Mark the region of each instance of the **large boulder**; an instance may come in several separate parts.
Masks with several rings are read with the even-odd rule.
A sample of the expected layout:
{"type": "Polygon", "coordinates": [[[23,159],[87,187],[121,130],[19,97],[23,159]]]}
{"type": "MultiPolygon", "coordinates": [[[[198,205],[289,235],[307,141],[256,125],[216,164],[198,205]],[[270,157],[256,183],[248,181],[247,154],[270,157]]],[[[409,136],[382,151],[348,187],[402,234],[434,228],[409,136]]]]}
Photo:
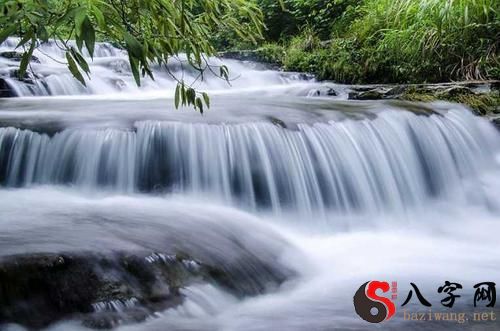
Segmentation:
{"type": "Polygon", "coordinates": [[[111,328],[119,322],[136,322],[144,320],[153,313],[175,306],[183,301],[178,288],[207,273],[199,263],[185,257],[155,253],[137,252],[132,254],[128,253],[118,253],[111,255],[104,255],[92,253],[39,254],[4,257],[0,262],[0,322],[15,323],[31,328],[43,328],[56,321],[70,317],[82,321],[85,325],[96,328],[111,328]]]}

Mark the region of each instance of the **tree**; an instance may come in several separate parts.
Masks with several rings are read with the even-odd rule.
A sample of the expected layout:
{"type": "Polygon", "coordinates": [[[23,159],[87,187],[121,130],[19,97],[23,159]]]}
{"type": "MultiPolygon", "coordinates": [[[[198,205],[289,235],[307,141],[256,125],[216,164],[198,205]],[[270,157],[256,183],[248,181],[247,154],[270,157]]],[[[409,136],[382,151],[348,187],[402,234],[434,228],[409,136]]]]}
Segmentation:
{"type": "MultiPolygon", "coordinates": [[[[34,50],[40,44],[53,39],[65,52],[69,69],[75,78],[85,85],[83,74],[89,74],[89,67],[82,54],[83,45],[92,57],[96,39],[108,41],[121,46],[128,52],[131,70],[137,84],[140,85],[141,77],[148,76],[154,79],[151,67],[153,63],[166,67],[168,59],[185,52],[188,63],[198,71],[201,79],[207,70],[214,71],[223,79],[228,80],[228,69],[224,65],[215,68],[208,63],[208,57],[216,55],[216,50],[210,42],[212,34],[221,29],[233,31],[241,38],[255,42],[262,34],[262,13],[253,1],[242,0],[55,0],[0,0],[0,44],[10,36],[19,36],[21,39],[17,47],[24,49],[19,71],[21,78],[25,73],[34,50]],[[69,39],[75,39],[77,47],[72,46],[69,39]]],[[[197,91],[185,82],[172,74],[178,82],[175,95],[175,105],[191,105],[203,113],[203,105],[209,106],[209,99],[206,93],[197,91]]]]}

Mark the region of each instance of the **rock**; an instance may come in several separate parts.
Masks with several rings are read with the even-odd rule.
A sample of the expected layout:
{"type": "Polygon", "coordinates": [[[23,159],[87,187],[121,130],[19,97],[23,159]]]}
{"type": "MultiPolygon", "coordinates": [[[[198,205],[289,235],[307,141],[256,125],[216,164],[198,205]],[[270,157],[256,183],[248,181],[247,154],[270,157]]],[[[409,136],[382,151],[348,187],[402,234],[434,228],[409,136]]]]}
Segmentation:
{"type": "Polygon", "coordinates": [[[121,91],[122,90],[127,86],[124,80],[123,80],[119,78],[110,78],[109,81],[116,89],[121,91]]]}
{"type": "Polygon", "coordinates": [[[338,95],[336,91],[332,88],[329,88],[326,93],[329,96],[336,96],[338,95]]]}
{"type": "Polygon", "coordinates": [[[268,118],[271,122],[273,124],[276,126],[283,128],[287,128],[287,126],[285,122],[277,118],[272,116],[268,116],[268,118]]]}
{"type": "Polygon", "coordinates": [[[111,61],[108,65],[110,69],[117,73],[129,73],[130,71],[130,66],[128,62],[122,59],[118,59],[111,61]]]}
{"type": "Polygon", "coordinates": [[[17,95],[13,88],[8,84],[4,78],[0,78],[0,98],[16,97],[17,95]]]}
{"type": "Polygon", "coordinates": [[[177,257],[156,253],[151,254],[138,252],[133,254],[118,253],[114,255],[84,254],[39,254],[7,257],[0,260],[0,322],[15,323],[31,328],[38,329],[65,318],[72,318],[82,321],[87,325],[97,328],[107,328],[115,325],[120,321],[137,322],[142,321],[153,313],[183,303],[178,289],[201,275],[201,270],[196,272],[185,267],[186,260],[177,257]],[[102,314],[108,310],[113,314],[102,314]],[[113,307],[120,307],[119,312],[113,307]]]}
{"type": "MultiPolygon", "coordinates": [[[[24,53],[13,51],[3,51],[5,52],[0,52],[0,57],[3,57],[13,61],[20,62],[22,58],[24,53]]],[[[31,58],[31,62],[38,63],[40,63],[40,61],[36,56],[32,56],[31,58]]]]}
{"type": "Polygon", "coordinates": [[[446,88],[437,92],[436,95],[439,98],[448,99],[453,98],[460,95],[472,95],[476,94],[469,88],[464,86],[451,86],[453,87],[446,88]]]}
{"type": "Polygon", "coordinates": [[[133,252],[95,253],[85,252],[56,254],[52,253],[13,255],[0,258],[0,330],[3,323],[15,323],[31,329],[40,329],[62,320],[72,319],[92,328],[111,328],[120,324],[141,322],[158,312],[181,305],[184,299],[179,289],[201,281],[217,284],[239,297],[260,294],[277,287],[291,275],[288,271],[275,271],[272,265],[265,264],[256,256],[251,255],[242,262],[206,264],[193,259],[185,253],[170,254],[154,252],[137,251],[133,252]]]}
{"type": "Polygon", "coordinates": [[[338,95],[336,91],[332,88],[328,87],[320,87],[322,88],[311,90],[308,95],[309,96],[318,96],[316,97],[323,96],[336,96],[338,95]]]}
{"type": "Polygon", "coordinates": [[[372,89],[367,91],[361,92],[353,91],[349,92],[348,97],[348,99],[353,100],[379,100],[384,99],[385,95],[387,92],[381,89],[376,88],[378,89],[372,89]]]}
{"type": "Polygon", "coordinates": [[[300,80],[304,80],[306,81],[314,79],[314,75],[309,74],[305,73],[299,73],[298,72],[297,77],[300,80]]]}
{"type": "Polygon", "coordinates": [[[30,71],[26,71],[20,79],[19,74],[19,70],[17,69],[12,69],[14,70],[10,70],[9,75],[10,77],[28,84],[34,84],[34,82],[37,78],[38,80],[38,76],[34,74],[30,71]]]}
{"type": "Polygon", "coordinates": [[[500,116],[495,116],[497,117],[490,118],[491,121],[499,131],[500,129],[500,116]]]}
{"type": "Polygon", "coordinates": [[[400,97],[402,95],[408,90],[408,86],[404,85],[397,85],[393,87],[390,90],[385,93],[384,97],[390,99],[396,99],[400,97]]]}

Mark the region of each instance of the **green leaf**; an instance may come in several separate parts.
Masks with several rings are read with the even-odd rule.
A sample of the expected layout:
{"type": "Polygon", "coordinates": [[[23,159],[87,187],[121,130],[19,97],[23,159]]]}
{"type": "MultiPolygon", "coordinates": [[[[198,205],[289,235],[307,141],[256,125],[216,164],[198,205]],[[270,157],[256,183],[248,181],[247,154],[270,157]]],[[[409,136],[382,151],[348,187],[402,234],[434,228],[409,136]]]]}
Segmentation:
{"type": "Polygon", "coordinates": [[[71,54],[78,64],[84,71],[87,75],[90,73],[90,69],[87,62],[86,61],[80,53],[73,47],[71,47],[70,50],[71,54]]]}
{"type": "Polygon", "coordinates": [[[0,31],[0,44],[2,43],[17,30],[17,25],[13,24],[6,27],[0,31]]]}
{"type": "Polygon", "coordinates": [[[187,101],[187,94],[186,90],[183,85],[181,89],[181,95],[182,105],[185,106],[187,101]]]}
{"type": "Polygon", "coordinates": [[[196,93],[194,89],[192,88],[188,88],[186,92],[186,95],[188,104],[193,104],[195,103],[196,93]]]}
{"type": "Polygon", "coordinates": [[[179,108],[180,98],[180,93],[181,83],[178,83],[176,87],[175,94],[175,108],[177,109],[179,108]]]}
{"type": "Polygon", "coordinates": [[[79,37],[83,36],[82,35],[82,29],[84,20],[87,18],[87,12],[85,7],[81,6],[75,11],[74,16],[76,32],[76,35],[79,37]]]}
{"type": "Polygon", "coordinates": [[[16,48],[18,48],[24,45],[30,40],[32,40],[34,35],[34,31],[33,30],[29,30],[26,34],[20,41],[17,45],[16,48]]]}
{"type": "Polygon", "coordinates": [[[97,6],[93,6],[92,9],[92,11],[99,27],[104,28],[105,28],[105,20],[104,16],[102,12],[97,6]]]}
{"type": "Polygon", "coordinates": [[[18,72],[18,76],[21,80],[23,78],[27,70],[28,65],[33,53],[34,49],[36,45],[36,39],[33,35],[30,46],[29,50],[23,54],[18,72]]]}
{"type": "Polygon", "coordinates": [[[203,92],[202,95],[205,103],[208,109],[209,107],[210,109],[210,99],[207,93],[205,92],[203,92]]]}
{"type": "Polygon", "coordinates": [[[143,57],[143,49],[142,45],[138,42],[136,38],[129,33],[128,32],[124,32],[124,38],[127,48],[128,52],[138,59],[142,59],[143,57]]]}
{"type": "Polygon", "coordinates": [[[85,80],[78,69],[78,68],[75,62],[70,53],[71,52],[66,52],[66,58],[68,63],[68,67],[73,76],[83,85],[86,86],[85,80]]]}
{"type": "Polygon", "coordinates": [[[85,45],[91,57],[93,58],[95,43],[95,31],[93,26],[88,16],[86,16],[82,24],[81,34],[81,38],[85,41],[85,45]]]}
{"type": "Polygon", "coordinates": [[[37,34],[38,39],[42,41],[43,42],[47,42],[49,38],[48,32],[44,26],[40,26],[38,29],[37,34]]]}
{"type": "Polygon", "coordinates": [[[129,60],[132,72],[137,86],[140,86],[140,78],[139,67],[138,69],[139,64],[135,58],[129,53],[129,60]]]}
{"type": "Polygon", "coordinates": [[[201,98],[197,97],[199,98],[196,98],[195,107],[196,108],[200,110],[200,113],[204,114],[203,113],[203,103],[201,99],[201,98]]]}

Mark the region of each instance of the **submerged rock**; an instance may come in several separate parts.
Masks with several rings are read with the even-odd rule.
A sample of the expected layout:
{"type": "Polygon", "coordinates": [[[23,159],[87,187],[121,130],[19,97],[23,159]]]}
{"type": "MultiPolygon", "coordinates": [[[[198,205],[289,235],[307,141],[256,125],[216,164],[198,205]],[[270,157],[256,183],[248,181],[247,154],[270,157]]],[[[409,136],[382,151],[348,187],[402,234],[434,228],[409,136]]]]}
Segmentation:
{"type": "MultiPolygon", "coordinates": [[[[24,53],[19,52],[15,51],[3,51],[5,52],[0,52],[0,57],[6,58],[13,61],[20,62],[22,59],[24,53]]],[[[40,61],[36,56],[32,56],[30,61],[36,63],[40,63],[40,61]]]]}
{"type": "Polygon", "coordinates": [[[269,121],[276,126],[280,127],[281,128],[287,128],[287,127],[286,123],[282,120],[273,116],[268,116],[269,121]]]}

